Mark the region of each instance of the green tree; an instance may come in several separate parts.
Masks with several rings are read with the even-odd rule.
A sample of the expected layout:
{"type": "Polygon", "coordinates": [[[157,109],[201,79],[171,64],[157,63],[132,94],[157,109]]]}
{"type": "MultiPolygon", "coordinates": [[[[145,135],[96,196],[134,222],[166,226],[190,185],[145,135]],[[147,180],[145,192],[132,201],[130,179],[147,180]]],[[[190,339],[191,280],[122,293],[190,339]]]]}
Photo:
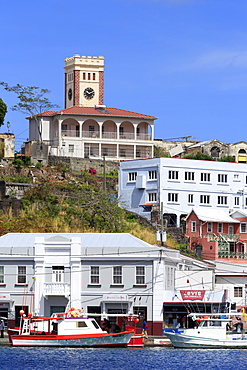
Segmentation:
{"type": "Polygon", "coordinates": [[[4,123],[4,119],[7,112],[7,106],[1,98],[0,99],[0,128],[4,123]]]}
{"type": "Polygon", "coordinates": [[[32,116],[35,120],[40,137],[40,140],[42,140],[42,128],[39,124],[39,120],[38,115],[43,111],[48,110],[55,107],[58,107],[58,105],[54,104],[53,105],[45,95],[51,92],[47,89],[42,89],[38,87],[34,86],[25,86],[18,84],[14,86],[9,86],[9,84],[5,82],[0,82],[0,85],[2,85],[6,91],[17,93],[18,103],[11,107],[11,110],[15,111],[19,111],[25,114],[32,116]]]}
{"type": "Polygon", "coordinates": [[[233,156],[227,155],[222,157],[218,160],[220,161],[227,162],[235,162],[235,158],[233,156]]]}
{"type": "Polygon", "coordinates": [[[195,153],[190,153],[183,156],[182,158],[187,159],[205,160],[213,160],[213,158],[209,155],[203,153],[199,151],[195,153]]]}

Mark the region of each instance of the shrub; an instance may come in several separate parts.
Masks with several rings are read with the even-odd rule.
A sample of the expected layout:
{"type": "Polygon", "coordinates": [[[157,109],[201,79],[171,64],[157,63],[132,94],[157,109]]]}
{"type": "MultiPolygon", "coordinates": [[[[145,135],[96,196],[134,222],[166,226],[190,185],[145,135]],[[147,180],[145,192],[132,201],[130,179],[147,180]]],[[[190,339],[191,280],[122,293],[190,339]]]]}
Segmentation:
{"type": "Polygon", "coordinates": [[[181,158],[187,159],[204,160],[208,160],[212,161],[214,159],[209,155],[205,154],[199,151],[195,153],[186,154],[181,158]]]}
{"type": "Polygon", "coordinates": [[[13,165],[18,168],[22,167],[23,165],[24,167],[24,163],[23,160],[19,158],[15,158],[12,162],[12,166],[13,165]]]}
{"type": "Polygon", "coordinates": [[[233,156],[227,155],[228,156],[223,156],[223,157],[219,159],[219,161],[230,162],[235,162],[235,158],[233,156]]]}
{"type": "Polygon", "coordinates": [[[40,169],[42,167],[42,163],[41,162],[37,162],[35,165],[35,168],[40,169]]]}

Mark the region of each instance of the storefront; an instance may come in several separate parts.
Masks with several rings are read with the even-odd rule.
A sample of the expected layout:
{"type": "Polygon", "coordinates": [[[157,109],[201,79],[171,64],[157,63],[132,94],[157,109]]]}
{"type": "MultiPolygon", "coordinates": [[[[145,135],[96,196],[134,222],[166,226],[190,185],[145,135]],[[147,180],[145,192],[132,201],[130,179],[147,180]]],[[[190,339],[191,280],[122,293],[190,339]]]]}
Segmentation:
{"type": "Polygon", "coordinates": [[[164,329],[178,328],[186,326],[186,318],[188,313],[219,313],[226,312],[227,307],[227,303],[225,299],[225,291],[223,290],[218,291],[196,290],[180,290],[175,292],[165,292],[165,300],[163,304],[163,315],[164,329]]]}
{"type": "Polygon", "coordinates": [[[4,318],[5,326],[7,323],[8,318],[9,320],[13,319],[12,314],[13,306],[13,302],[10,298],[10,294],[0,294],[0,317],[3,318],[4,318]],[[5,319],[6,317],[6,321],[5,319]]]}

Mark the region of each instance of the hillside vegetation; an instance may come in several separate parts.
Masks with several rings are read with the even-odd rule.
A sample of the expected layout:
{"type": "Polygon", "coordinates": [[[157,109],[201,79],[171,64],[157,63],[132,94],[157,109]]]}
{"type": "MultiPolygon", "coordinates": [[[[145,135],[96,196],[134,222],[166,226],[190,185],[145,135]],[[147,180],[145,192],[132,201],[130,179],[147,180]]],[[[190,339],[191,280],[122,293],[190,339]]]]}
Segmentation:
{"type": "MultiPolygon", "coordinates": [[[[25,192],[25,196],[22,199],[23,208],[16,217],[11,210],[6,213],[0,213],[0,235],[12,232],[35,233],[50,232],[54,233],[58,232],[71,233],[92,232],[129,233],[151,244],[156,244],[156,231],[151,227],[137,221],[138,219],[134,214],[127,212],[118,206],[117,201],[116,194],[110,191],[104,192],[102,189],[102,179],[85,171],[80,179],[71,177],[62,167],[62,172],[50,169],[35,170],[35,176],[37,184],[25,192]]],[[[8,175],[1,174],[0,179],[7,181],[18,179],[18,182],[31,182],[30,173],[26,170],[17,176],[12,174],[12,178],[8,175]]],[[[172,240],[168,239],[166,245],[172,248],[178,248],[177,243],[172,240]]]]}

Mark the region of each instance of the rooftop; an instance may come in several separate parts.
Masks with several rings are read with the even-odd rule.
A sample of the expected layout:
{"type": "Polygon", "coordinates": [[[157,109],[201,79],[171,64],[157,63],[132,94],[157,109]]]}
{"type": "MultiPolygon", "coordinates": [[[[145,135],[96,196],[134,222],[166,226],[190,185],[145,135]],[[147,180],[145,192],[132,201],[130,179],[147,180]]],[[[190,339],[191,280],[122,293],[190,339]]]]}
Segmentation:
{"type": "MultiPolygon", "coordinates": [[[[116,108],[110,108],[106,107],[105,109],[100,109],[96,107],[84,107],[75,106],[57,111],[46,111],[39,114],[37,115],[40,116],[51,116],[67,114],[68,115],[76,115],[97,116],[105,116],[126,117],[132,118],[153,119],[157,119],[157,117],[129,111],[116,108]]],[[[30,116],[26,118],[31,118],[31,116],[30,116]]]]}

